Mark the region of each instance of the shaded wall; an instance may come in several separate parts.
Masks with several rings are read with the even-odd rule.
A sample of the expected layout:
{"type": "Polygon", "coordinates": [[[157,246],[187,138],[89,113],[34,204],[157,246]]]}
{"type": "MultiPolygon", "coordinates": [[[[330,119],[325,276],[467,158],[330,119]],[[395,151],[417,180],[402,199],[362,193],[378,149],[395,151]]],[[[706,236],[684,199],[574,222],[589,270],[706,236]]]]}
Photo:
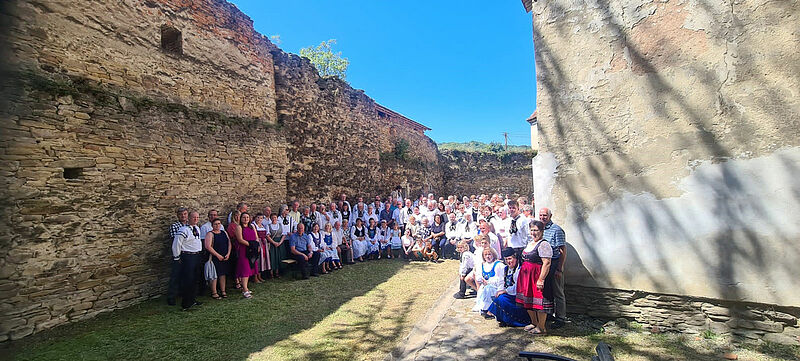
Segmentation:
{"type": "Polygon", "coordinates": [[[287,177],[287,190],[289,197],[305,201],[330,199],[342,192],[352,195],[386,195],[398,185],[407,185],[414,194],[441,188],[441,172],[439,168],[437,147],[433,141],[419,132],[401,124],[379,119],[375,101],[359,90],[354,89],[341,80],[320,78],[310,62],[304,58],[277,50],[273,52],[275,64],[275,79],[277,86],[277,110],[280,123],[286,125],[291,136],[287,138],[290,167],[287,177]],[[409,143],[406,160],[400,161],[391,156],[396,145],[401,139],[409,143]]]}
{"type": "Polygon", "coordinates": [[[531,175],[531,156],[527,153],[507,153],[499,154],[475,152],[467,152],[455,150],[441,151],[441,162],[443,181],[442,194],[463,196],[499,193],[512,195],[516,194],[530,198],[533,193],[531,175]]]}
{"type": "Polygon", "coordinates": [[[555,166],[545,172],[542,182],[555,177],[550,204],[539,204],[554,207],[554,221],[565,226],[568,241],[574,249],[569,262],[567,283],[791,306],[800,305],[797,276],[800,272],[800,179],[800,100],[800,40],[797,36],[800,7],[797,2],[664,1],[631,0],[620,2],[543,0],[535,3],[533,15],[537,73],[538,115],[542,155],[553,158],[555,166]]]}

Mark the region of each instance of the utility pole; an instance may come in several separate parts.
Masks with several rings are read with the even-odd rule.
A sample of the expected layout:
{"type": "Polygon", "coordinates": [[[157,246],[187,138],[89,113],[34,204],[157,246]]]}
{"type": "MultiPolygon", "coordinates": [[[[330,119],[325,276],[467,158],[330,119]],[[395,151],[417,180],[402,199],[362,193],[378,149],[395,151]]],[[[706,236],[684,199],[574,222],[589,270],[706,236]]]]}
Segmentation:
{"type": "Polygon", "coordinates": [[[504,132],[501,134],[503,134],[505,141],[505,150],[508,151],[508,132],[504,132]]]}

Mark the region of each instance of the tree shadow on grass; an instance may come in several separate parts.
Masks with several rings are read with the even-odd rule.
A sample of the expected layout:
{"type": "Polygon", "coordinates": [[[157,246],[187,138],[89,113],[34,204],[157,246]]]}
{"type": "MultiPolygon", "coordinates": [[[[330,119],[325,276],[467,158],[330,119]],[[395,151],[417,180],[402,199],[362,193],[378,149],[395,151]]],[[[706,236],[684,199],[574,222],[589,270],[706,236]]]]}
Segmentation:
{"type": "Polygon", "coordinates": [[[305,340],[299,340],[288,346],[293,354],[288,360],[316,360],[333,359],[340,360],[359,359],[372,352],[383,350],[389,352],[394,346],[395,342],[404,336],[404,330],[413,326],[407,324],[408,314],[401,311],[408,308],[418,300],[419,293],[412,294],[398,306],[388,310],[387,293],[377,290],[378,297],[363,310],[348,309],[345,312],[348,317],[353,317],[357,321],[335,324],[310,343],[305,340]]]}
{"type": "MultiPolygon", "coordinates": [[[[251,286],[255,298],[247,300],[234,292],[229,292],[229,299],[219,301],[204,297],[204,304],[195,311],[183,312],[178,308],[165,305],[161,298],[101,316],[95,319],[42,332],[31,337],[1,345],[0,358],[25,360],[124,359],[195,359],[201,356],[205,359],[246,359],[252,354],[312,327],[355,297],[363,296],[404,269],[412,266],[415,272],[423,273],[436,266],[427,264],[408,264],[404,262],[379,261],[354,265],[332,274],[308,280],[296,281],[286,278],[251,286]]],[[[350,332],[364,335],[373,334],[374,344],[379,345],[398,337],[404,317],[394,319],[388,329],[373,333],[369,310],[363,310],[363,318],[353,327],[331,330],[331,338],[342,337],[350,332]]],[[[412,297],[402,303],[406,306],[417,298],[412,297]]],[[[354,355],[358,350],[350,350],[347,354],[354,355]]],[[[310,354],[318,355],[309,349],[310,354]]]]}

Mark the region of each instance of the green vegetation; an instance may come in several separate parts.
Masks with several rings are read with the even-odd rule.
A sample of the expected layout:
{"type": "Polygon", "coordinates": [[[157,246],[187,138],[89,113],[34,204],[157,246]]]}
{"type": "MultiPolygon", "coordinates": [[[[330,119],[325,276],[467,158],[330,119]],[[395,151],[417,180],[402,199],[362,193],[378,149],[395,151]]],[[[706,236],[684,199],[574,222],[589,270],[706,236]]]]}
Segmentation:
{"type": "Polygon", "coordinates": [[[472,141],[463,143],[451,142],[437,143],[439,151],[458,153],[477,153],[493,155],[497,156],[502,163],[512,163],[512,156],[518,156],[521,154],[526,155],[528,158],[532,158],[537,154],[527,146],[509,145],[507,151],[504,145],[496,142],[486,143],[476,141],[472,141]]]}
{"type": "Polygon", "coordinates": [[[468,152],[493,153],[497,154],[505,152],[518,153],[526,153],[531,151],[530,146],[509,145],[507,151],[503,144],[495,142],[487,143],[476,141],[471,141],[469,142],[460,143],[454,142],[445,142],[436,144],[440,150],[450,150],[468,152]]]}
{"type": "Polygon", "coordinates": [[[336,39],[332,39],[324,41],[319,45],[315,47],[308,47],[300,49],[300,56],[308,58],[318,71],[320,76],[327,78],[332,77],[337,77],[343,80],[346,80],[346,71],[349,65],[349,59],[341,57],[341,52],[334,53],[331,45],[336,43],[336,39]]]}
{"type": "Polygon", "coordinates": [[[408,263],[398,260],[385,260],[354,265],[328,275],[308,280],[293,280],[288,277],[250,286],[255,298],[247,300],[229,289],[229,299],[219,300],[202,297],[203,305],[190,312],[182,312],[177,306],[167,306],[162,298],[100,316],[94,319],[49,330],[22,340],[6,344],[0,351],[0,359],[33,360],[143,360],[161,359],[178,360],[237,360],[380,359],[410,332],[411,328],[425,313],[452,282],[458,263],[408,263]]]}
{"type": "Polygon", "coordinates": [[[409,154],[410,144],[405,138],[400,138],[395,141],[394,147],[391,152],[380,152],[379,157],[380,161],[386,165],[394,165],[401,164],[405,167],[420,170],[429,170],[434,168],[434,165],[419,158],[413,157],[409,154]]]}
{"type": "Polygon", "coordinates": [[[705,339],[709,339],[707,340],[713,339],[717,337],[716,333],[711,330],[704,330],[701,334],[701,336],[705,339]]]}
{"type": "Polygon", "coordinates": [[[409,151],[409,143],[405,138],[400,138],[395,142],[394,151],[394,155],[395,159],[403,161],[407,161],[409,158],[408,149],[409,151]]]}

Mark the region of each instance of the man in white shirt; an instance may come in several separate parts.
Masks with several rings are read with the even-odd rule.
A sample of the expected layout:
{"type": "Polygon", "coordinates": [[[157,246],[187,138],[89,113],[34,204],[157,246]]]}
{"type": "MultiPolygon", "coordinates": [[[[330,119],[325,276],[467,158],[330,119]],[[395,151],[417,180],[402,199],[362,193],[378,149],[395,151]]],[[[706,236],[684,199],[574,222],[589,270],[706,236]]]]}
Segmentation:
{"type": "MultiPolygon", "coordinates": [[[[177,296],[180,290],[180,278],[181,266],[178,260],[173,259],[171,262],[170,271],[170,277],[167,292],[167,301],[168,305],[175,305],[177,296]]],[[[175,237],[182,228],[188,223],[189,215],[189,210],[183,207],[179,207],[177,210],[176,215],[179,220],[171,225],[169,231],[169,237],[166,243],[171,247],[175,237]]]]}
{"type": "MultiPolygon", "coordinates": [[[[329,210],[325,213],[328,217],[328,223],[330,223],[333,225],[338,221],[341,226],[342,220],[342,215],[340,211],[338,210],[335,202],[331,202],[330,205],[329,210]]],[[[324,230],[324,226],[322,229],[324,230]]]]}
{"type": "Polygon", "coordinates": [[[525,216],[521,214],[517,201],[512,200],[508,202],[508,207],[511,221],[509,228],[509,236],[505,246],[512,248],[520,255],[521,255],[523,249],[526,247],[529,240],[529,221],[525,216]]]}
{"type": "Polygon", "coordinates": [[[200,228],[200,233],[201,239],[205,239],[206,234],[212,230],[212,221],[218,218],[218,211],[214,209],[213,209],[208,212],[207,217],[208,215],[208,222],[204,223],[200,228]]]}
{"type": "Polygon", "coordinates": [[[445,236],[447,241],[442,249],[442,258],[458,259],[458,255],[456,253],[456,245],[461,239],[461,235],[460,228],[458,222],[454,213],[450,213],[448,217],[449,220],[445,226],[445,236]]]}
{"type": "Polygon", "coordinates": [[[501,244],[504,248],[508,246],[507,242],[509,235],[509,230],[511,223],[511,218],[508,217],[505,208],[500,208],[498,212],[498,217],[494,217],[491,221],[494,227],[494,232],[501,240],[501,244]]]}
{"type": "MultiPolygon", "coordinates": [[[[247,212],[249,207],[247,203],[243,202],[241,202],[237,204],[236,209],[241,213],[247,212]]],[[[230,212],[227,218],[228,223],[231,223],[232,221],[232,216],[233,212],[230,212]]]]}
{"type": "Polygon", "coordinates": [[[363,221],[361,222],[366,222],[367,216],[367,212],[366,208],[365,203],[358,202],[356,206],[356,209],[351,212],[351,214],[349,222],[350,224],[355,225],[357,219],[361,219],[363,221]]]}
{"type": "Polygon", "coordinates": [[[181,305],[184,310],[187,310],[193,306],[197,306],[202,303],[196,301],[197,287],[197,277],[200,273],[200,266],[202,265],[201,254],[203,246],[199,228],[197,224],[199,220],[199,213],[195,211],[189,212],[189,222],[187,226],[182,227],[173,240],[172,251],[173,259],[178,260],[181,265],[181,273],[182,297],[181,305]]]}
{"type": "Polygon", "coordinates": [[[427,204],[427,207],[420,207],[420,212],[424,217],[428,219],[428,224],[433,224],[434,222],[434,217],[437,213],[436,202],[435,200],[429,200],[427,204]]]}
{"type": "Polygon", "coordinates": [[[471,213],[465,213],[463,221],[459,223],[459,229],[460,235],[462,240],[467,240],[470,250],[474,250],[475,246],[474,243],[474,239],[478,233],[478,225],[473,222],[471,213]]]}
{"type": "Polygon", "coordinates": [[[268,228],[271,224],[271,216],[272,212],[271,207],[267,206],[264,209],[264,218],[262,221],[262,225],[264,228],[268,228]]]}
{"type": "Polygon", "coordinates": [[[373,207],[375,212],[375,214],[377,214],[384,209],[384,205],[382,201],[381,200],[380,196],[375,196],[375,199],[373,203],[373,207]]]}
{"type": "Polygon", "coordinates": [[[339,199],[342,203],[347,205],[347,209],[351,211],[351,213],[353,209],[349,201],[347,201],[347,196],[345,193],[341,193],[340,195],[340,199],[339,199]]]}
{"type": "Polygon", "coordinates": [[[395,206],[391,208],[392,210],[392,221],[396,224],[401,228],[401,232],[404,225],[401,218],[402,202],[398,200],[399,201],[395,201],[394,205],[395,206]]]}
{"type": "Polygon", "coordinates": [[[300,218],[301,214],[299,208],[299,202],[295,200],[296,201],[293,201],[291,205],[291,209],[288,214],[288,216],[292,218],[293,223],[296,225],[300,223],[300,218]]]}
{"type": "Polygon", "coordinates": [[[324,230],[326,225],[330,222],[330,217],[327,213],[324,204],[320,204],[317,210],[315,210],[315,204],[312,203],[312,210],[315,214],[316,222],[319,226],[320,230],[324,230]]]}
{"type": "Polygon", "coordinates": [[[282,235],[287,236],[291,235],[295,231],[297,223],[295,223],[293,218],[289,215],[289,211],[286,206],[282,206],[281,210],[282,214],[278,219],[278,223],[281,227],[282,235]]]}
{"type": "Polygon", "coordinates": [[[399,218],[400,222],[399,223],[402,229],[402,234],[405,234],[406,225],[407,225],[409,221],[409,217],[414,214],[412,201],[409,199],[405,199],[405,207],[401,208],[399,214],[399,218]]]}

